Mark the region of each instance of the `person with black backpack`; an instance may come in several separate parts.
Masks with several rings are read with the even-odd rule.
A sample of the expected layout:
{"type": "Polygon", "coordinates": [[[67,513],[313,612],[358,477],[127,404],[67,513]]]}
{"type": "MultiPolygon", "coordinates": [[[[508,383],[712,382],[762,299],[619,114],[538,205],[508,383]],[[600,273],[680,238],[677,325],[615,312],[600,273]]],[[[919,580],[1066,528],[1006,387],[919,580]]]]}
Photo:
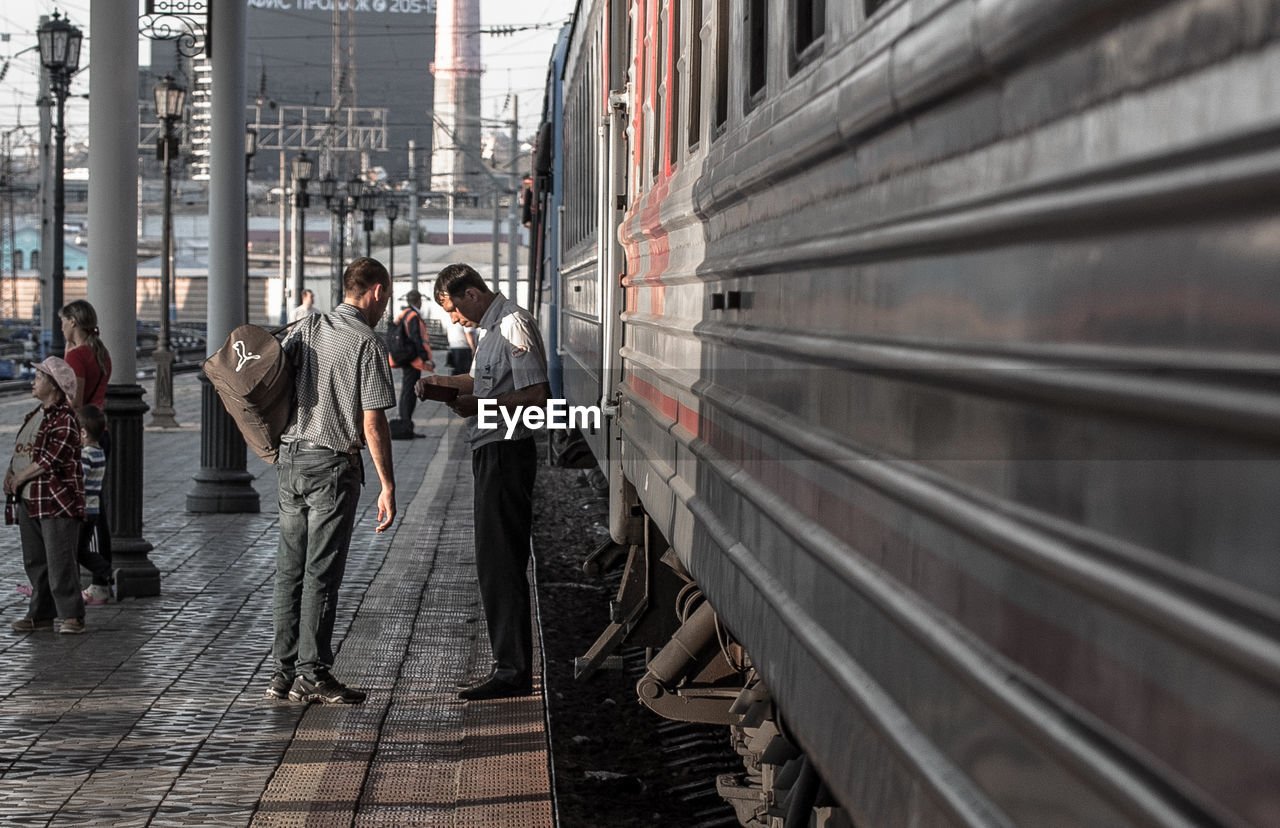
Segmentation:
{"type": "Polygon", "coordinates": [[[422,296],[417,290],[410,290],[403,298],[405,304],[393,322],[388,339],[388,353],[391,366],[401,369],[402,385],[398,400],[398,419],[390,423],[392,439],[412,439],[423,435],[414,432],[412,418],[417,402],[414,388],[423,371],[432,371],[434,367],[427,326],[421,314],[422,296]]]}

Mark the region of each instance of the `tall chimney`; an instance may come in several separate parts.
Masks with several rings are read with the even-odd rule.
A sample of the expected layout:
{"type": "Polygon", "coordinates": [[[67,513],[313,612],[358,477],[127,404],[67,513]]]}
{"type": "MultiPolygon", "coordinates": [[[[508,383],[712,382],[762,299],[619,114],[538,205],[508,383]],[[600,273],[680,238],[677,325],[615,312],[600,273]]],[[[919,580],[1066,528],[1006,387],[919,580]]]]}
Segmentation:
{"type": "Polygon", "coordinates": [[[434,112],[431,191],[478,194],[487,191],[488,178],[481,167],[481,84],[479,0],[438,0],[436,21],[437,25],[434,72],[434,112]]]}

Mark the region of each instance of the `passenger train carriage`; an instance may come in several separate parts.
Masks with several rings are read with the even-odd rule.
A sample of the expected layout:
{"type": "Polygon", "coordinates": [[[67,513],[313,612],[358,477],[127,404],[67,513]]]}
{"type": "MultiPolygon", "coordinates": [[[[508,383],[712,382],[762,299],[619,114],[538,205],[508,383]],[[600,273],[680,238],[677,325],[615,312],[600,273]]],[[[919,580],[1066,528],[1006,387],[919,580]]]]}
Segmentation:
{"type": "Polygon", "coordinates": [[[717,782],[745,825],[1280,825],[1280,77],[1280,1],[1236,0],[582,0],[552,62],[536,167],[536,301],[552,348],[556,396],[605,409],[605,426],[583,436],[610,487],[612,547],[596,550],[588,567],[626,566],[611,625],[581,663],[586,674],[620,643],[653,648],[639,698],[663,716],[727,724],[744,759],[743,773],[717,782]]]}

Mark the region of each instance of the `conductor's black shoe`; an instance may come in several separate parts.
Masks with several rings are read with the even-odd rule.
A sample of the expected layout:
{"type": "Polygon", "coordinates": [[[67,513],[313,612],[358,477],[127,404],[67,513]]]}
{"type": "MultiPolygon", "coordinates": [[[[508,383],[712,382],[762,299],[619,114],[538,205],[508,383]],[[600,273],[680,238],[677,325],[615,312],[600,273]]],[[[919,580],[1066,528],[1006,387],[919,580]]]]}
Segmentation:
{"type": "Polygon", "coordinates": [[[486,680],[461,690],[458,694],[459,698],[465,700],[484,700],[525,696],[530,695],[532,688],[531,682],[517,683],[512,683],[491,674],[486,680]]]}
{"type": "Polygon", "coordinates": [[[359,704],[365,701],[367,693],[346,686],[327,673],[317,673],[315,680],[309,680],[300,675],[296,677],[288,695],[290,700],[298,702],[318,701],[327,704],[359,704]]]}
{"type": "Polygon", "coordinates": [[[268,684],[265,693],[267,697],[284,700],[288,698],[290,689],[293,679],[287,676],[283,672],[277,671],[273,675],[268,684]]]}

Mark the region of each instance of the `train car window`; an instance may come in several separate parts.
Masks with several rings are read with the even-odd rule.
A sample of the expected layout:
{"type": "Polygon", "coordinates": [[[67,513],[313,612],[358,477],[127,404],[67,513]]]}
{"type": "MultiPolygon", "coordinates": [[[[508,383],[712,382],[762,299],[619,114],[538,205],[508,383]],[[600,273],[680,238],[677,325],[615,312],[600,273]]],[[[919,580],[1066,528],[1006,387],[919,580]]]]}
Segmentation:
{"type": "Polygon", "coordinates": [[[608,45],[609,64],[608,91],[618,91],[625,88],[627,79],[627,62],[624,58],[628,55],[632,36],[631,25],[632,19],[625,3],[612,3],[610,7],[611,18],[608,28],[608,45]]]}
{"type": "Polygon", "coordinates": [[[807,63],[821,52],[821,41],[825,33],[826,0],[795,0],[792,7],[794,31],[792,63],[792,71],[807,63]]]}
{"type": "Polygon", "coordinates": [[[728,60],[730,19],[729,14],[729,0],[716,0],[716,39],[715,110],[715,118],[714,122],[717,132],[724,130],[728,119],[728,60]]]}
{"type": "Polygon", "coordinates": [[[701,109],[702,59],[702,40],[701,31],[703,24],[703,0],[691,0],[690,29],[690,60],[688,65],[689,89],[688,145],[691,150],[698,145],[700,138],[701,109]]]}
{"type": "Polygon", "coordinates": [[[889,2],[889,0],[865,0],[864,4],[865,10],[865,16],[869,17],[889,2]]]}
{"type": "Polygon", "coordinates": [[[748,39],[748,49],[747,94],[749,103],[754,103],[766,87],[768,53],[767,48],[767,0],[747,0],[746,8],[747,13],[745,22],[748,39]]]}
{"type": "Polygon", "coordinates": [[[655,60],[653,64],[652,84],[655,93],[654,98],[653,125],[651,146],[652,160],[652,179],[657,179],[662,171],[662,157],[664,144],[663,129],[666,122],[666,100],[669,80],[666,69],[666,28],[668,9],[660,7],[655,23],[654,32],[655,60]]]}
{"type": "Polygon", "coordinates": [[[672,69],[668,86],[670,101],[670,121],[668,135],[668,152],[670,165],[674,168],[677,162],[679,148],[678,137],[681,133],[679,128],[681,115],[680,107],[681,99],[680,95],[683,77],[682,66],[683,52],[681,18],[681,0],[670,0],[669,8],[670,22],[670,44],[669,51],[672,69]]]}

